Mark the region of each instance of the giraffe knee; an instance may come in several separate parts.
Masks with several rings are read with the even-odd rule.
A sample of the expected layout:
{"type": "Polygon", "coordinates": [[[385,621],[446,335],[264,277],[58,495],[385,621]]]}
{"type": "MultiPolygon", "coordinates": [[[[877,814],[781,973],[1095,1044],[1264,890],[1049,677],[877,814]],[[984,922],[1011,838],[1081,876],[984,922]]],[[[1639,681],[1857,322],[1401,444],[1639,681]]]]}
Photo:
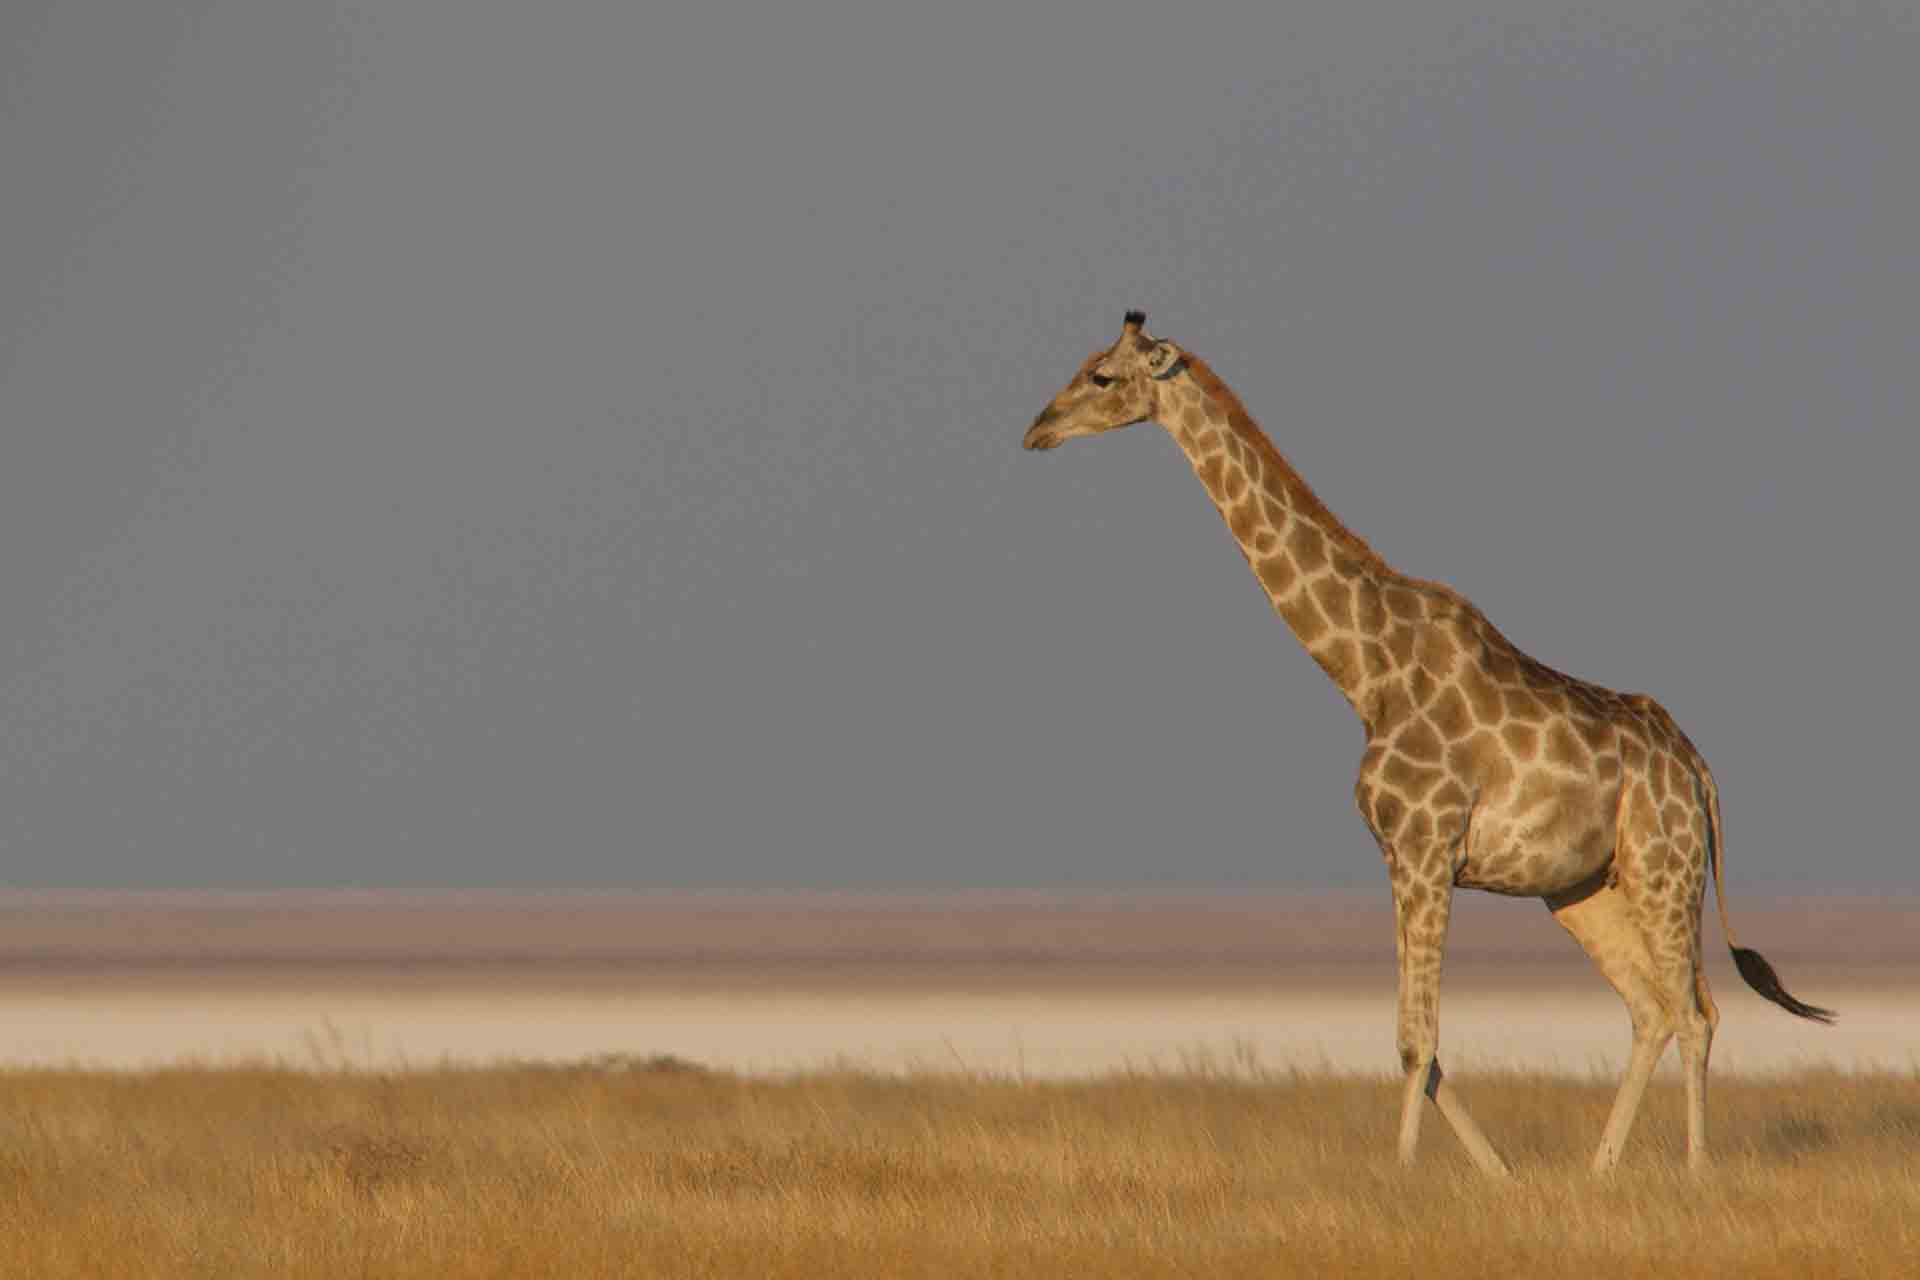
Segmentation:
{"type": "Polygon", "coordinates": [[[1719,1011],[1711,995],[1704,971],[1696,971],[1695,985],[1696,989],[1696,1000],[1700,1013],[1705,1017],[1709,1037],[1716,1031],[1720,1018],[1719,1011]]]}
{"type": "Polygon", "coordinates": [[[1628,1000],[1629,1018],[1636,1040],[1664,1039],[1673,1034],[1675,1027],[1675,1021],[1670,1012],[1662,1003],[1650,998],[1642,1000],[1628,1000]]]}
{"type": "Polygon", "coordinates": [[[1707,1009],[1702,1009],[1697,1006],[1685,1010],[1676,1029],[1676,1034],[1683,1046],[1709,1046],[1716,1030],[1717,1010],[1712,1010],[1710,1002],[1707,1009]]]}
{"type": "Polygon", "coordinates": [[[1430,1062],[1434,1056],[1432,1049],[1403,1039],[1397,1045],[1399,1059],[1403,1073],[1410,1074],[1430,1062]]]}

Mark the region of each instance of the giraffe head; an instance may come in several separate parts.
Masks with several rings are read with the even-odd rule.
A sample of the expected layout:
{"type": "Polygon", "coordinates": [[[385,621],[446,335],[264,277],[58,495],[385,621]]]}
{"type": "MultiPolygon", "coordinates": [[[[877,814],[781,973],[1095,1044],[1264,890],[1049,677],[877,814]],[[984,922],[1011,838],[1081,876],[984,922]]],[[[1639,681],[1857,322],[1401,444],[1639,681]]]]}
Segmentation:
{"type": "Polygon", "coordinates": [[[1175,377],[1184,368],[1185,353],[1172,343],[1152,337],[1144,330],[1145,313],[1136,310],[1126,313],[1122,335],[1110,349],[1094,353],[1034,421],[1023,441],[1025,449],[1049,450],[1071,438],[1098,434],[1152,418],[1156,414],[1161,384],[1175,377]]]}

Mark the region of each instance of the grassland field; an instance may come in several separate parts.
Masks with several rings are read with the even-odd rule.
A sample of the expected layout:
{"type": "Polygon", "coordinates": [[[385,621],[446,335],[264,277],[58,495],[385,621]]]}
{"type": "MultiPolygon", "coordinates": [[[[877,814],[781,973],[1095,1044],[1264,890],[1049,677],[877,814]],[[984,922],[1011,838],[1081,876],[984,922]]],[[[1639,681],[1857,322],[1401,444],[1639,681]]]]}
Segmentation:
{"type": "Polygon", "coordinates": [[[1550,1275],[1803,1277],[1912,1275],[1920,1250],[1920,1079],[1911,1074],[1819,1074],[1717,1082],[1711,1110],[1718,1162],[1703,1176],[1684,1172],[1676,1086],[1656,1084],[1623,1166],[1606,1180],[1585,1170],[1611,1095],[1611,1083],[1525,1075],[1463,1077],[1460,1083],[1516,1169],[1510,1184],[1481,1178],[1433,1116],[1417,1168],[1404,1171],[1392,1159],[1397,1087],[1386,1079],[1262,1071],[1255,1062],[1193,1060],[1184,1070],[1062,1081],[829,1071],[768,1080],[659,1058],[388,1073],[274,1066],[132,1072],[11,1071],[0,1082],[0,1275],[43,1277],[546,1277],[1363,1276],[1473,1277],[1550,1275]]]}
{"type": "Polygon", "coordinates": [[[1391,944],[1384,902],[1371,895],[14,894],[0,905],[0,1277],[527,1277],[1372,1276],[1910,1276],[1920,1267],[1920,932],[1911,898],[1760,904],[1736,917],[1801,995],[1842,1011],[1832,1030],[1792,1020],[1743,989],[1711,945],[1723,1021],[1708,1105],[1715,1166],[1687,1174],[1677,1082],[1657,1076],[1620,1170],[1605,1180],[1587,1173],[1627,1045],[1624,1011],[1537,904],[1466,902],[1456,923],[1442,1005],[1443,1061],[1517,1176],[1500,1184],[1477,1175],[1438,1116],[1429,1116],[1416,1168],[1395,1163],[1391,944]]]}

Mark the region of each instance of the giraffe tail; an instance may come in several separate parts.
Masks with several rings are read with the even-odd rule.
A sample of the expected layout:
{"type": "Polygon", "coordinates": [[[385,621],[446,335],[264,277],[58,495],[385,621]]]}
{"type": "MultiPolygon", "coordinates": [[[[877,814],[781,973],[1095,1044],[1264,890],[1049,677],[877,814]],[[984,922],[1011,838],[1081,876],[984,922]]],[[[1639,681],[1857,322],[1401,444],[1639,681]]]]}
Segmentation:
{"type": "Polygon", "coordinates": [[[1787,991],[1772,966],[1758,951],[1740,946],[1729,920],[1724,891],[1722,822],[1718,790],[1704,762],[1695,750],[1695,774],[1709,818],[1710,860],[1719,918],[1736,966],[1743,980],[1760,995],[1796,1016],[1831,1025],[1837,1016],[1834,1011],[1802,1002],[1787,991]]]}

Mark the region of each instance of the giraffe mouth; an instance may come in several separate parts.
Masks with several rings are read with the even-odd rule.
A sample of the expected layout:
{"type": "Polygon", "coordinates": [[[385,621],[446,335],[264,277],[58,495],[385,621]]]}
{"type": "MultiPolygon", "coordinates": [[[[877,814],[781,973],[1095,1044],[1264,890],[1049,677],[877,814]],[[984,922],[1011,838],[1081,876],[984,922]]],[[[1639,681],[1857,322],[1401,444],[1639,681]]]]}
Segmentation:
{"type": "Polygon", "coordinates": [[[1045,451],[1058,447],[1064,440],[1064,435],[1051,425],[1060,417],[1058,410],[1050,406],[1037,416],[1023,440],[1023,448],[1034,451],[1045,451]]]}

